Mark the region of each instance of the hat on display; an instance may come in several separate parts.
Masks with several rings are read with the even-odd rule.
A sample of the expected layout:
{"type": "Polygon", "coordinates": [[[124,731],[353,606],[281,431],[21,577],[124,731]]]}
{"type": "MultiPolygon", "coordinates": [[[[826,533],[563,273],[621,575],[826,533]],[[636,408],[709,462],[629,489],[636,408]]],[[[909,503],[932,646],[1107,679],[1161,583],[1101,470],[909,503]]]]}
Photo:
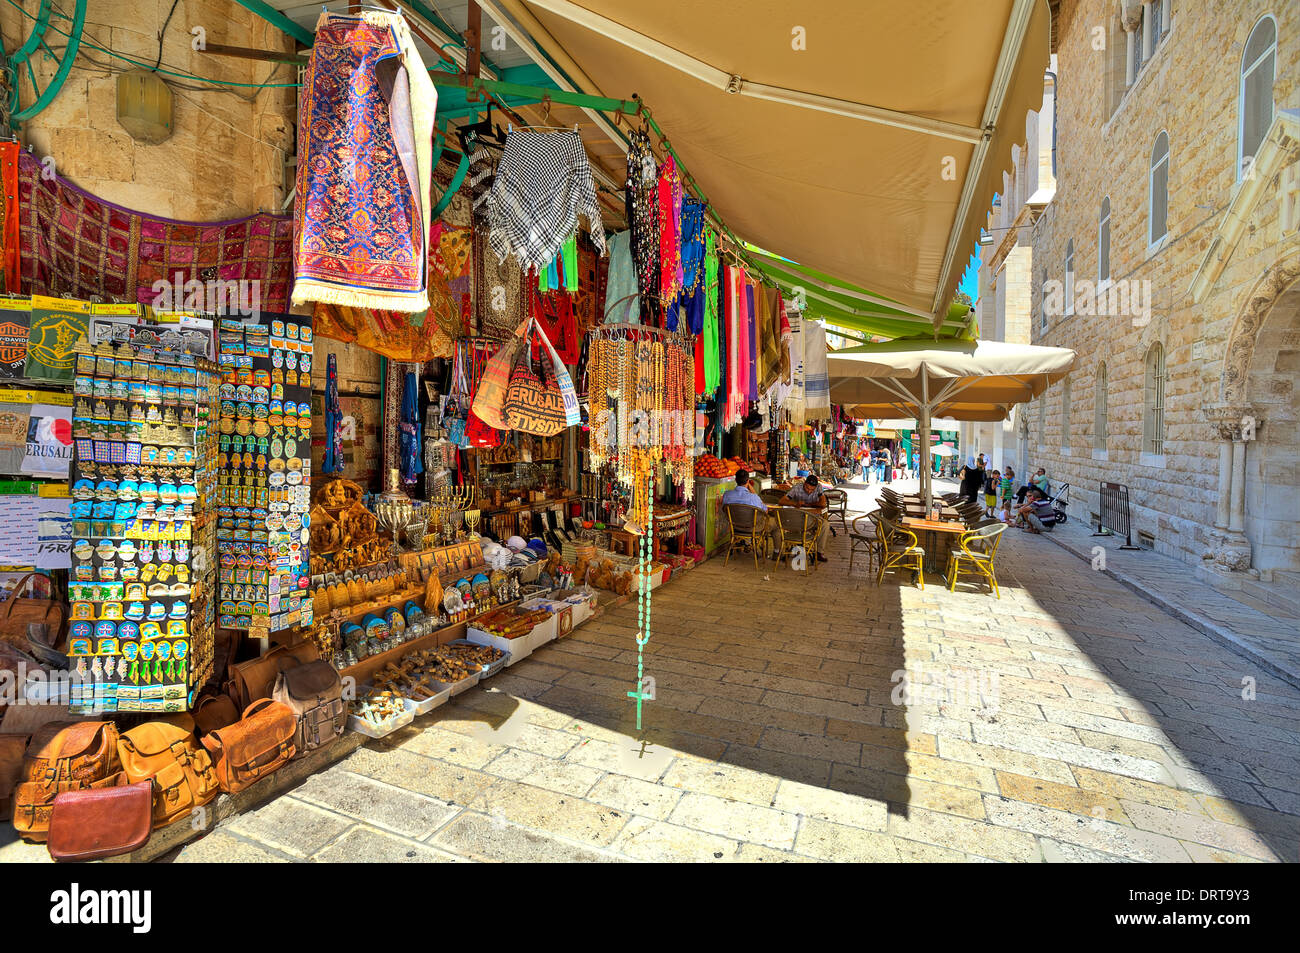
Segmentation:
{"type": "Polygon", "coordinates": [[[527,542],[521,537],[516,535],[509,538],[506,544],[511,550],[518,552],[526,548],[527,548],[527,542]]]}
{"type": "Polygon", "coordinates": [[[529,549],[535,551],[541,558],[547,555],[547,547],[545,542],[539,538],[533,538],[528,541],[527,546],[529,549]]]}

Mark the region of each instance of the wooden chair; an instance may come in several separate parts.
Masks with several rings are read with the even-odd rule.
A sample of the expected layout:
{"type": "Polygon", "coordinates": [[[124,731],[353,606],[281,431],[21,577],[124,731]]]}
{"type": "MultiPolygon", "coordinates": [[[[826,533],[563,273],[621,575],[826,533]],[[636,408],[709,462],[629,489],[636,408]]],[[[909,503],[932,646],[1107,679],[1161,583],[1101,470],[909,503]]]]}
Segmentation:
{"type": "Polygon", "coordinates": [[[849,573],[852,573],[855,554],[862,551],[868,560],[868,572],[872,572],[883,551],[880,542],[878,524],[881,517],[879,509],[856,517],[852,520],[852,527],[848,532],[850,543],[849,573]]]}
{"type": "Polygon", "coordinates": [[[960,549],[954,549],[950,555],[948,569],[948,588],[954,592],[958,576],[963,572],[977,573],[987,579],[995,596],[1000,599],[994,566],[994,561],[1006,524],[996,521],[992,521],[985,525],[967,532],[960,537],[960,549]]]}
{"type": "Polygon", "coordinates": [[[883,518],[877,523],[878,533],[882,549],[882,557],[876,584],[882,584],[885,572],[891,569],[907,568],[914,569],[919,587],[924,590],[924,564],[925,550],[919,546],[916,534],[883,518]]]}
{"type": "Polygon", "coordinates": [[[776,511],[779,531],[776,553],[778,561],[793,554],[796,548],[802,548],[807,565],[815,569],[817,565],[817,543],[821,529],[823,517],[813,511],[785,505],[776,511]]]}
{"type": "Polygon", "coordinates": [[[766,533],[766,513],[757,507],[736,503],[730,503],[723,506],[731,533],[730,541],[724,565],[728,565],[730,556],[740,544],[748,544],[754,555],[755,569],[760,568],[760,550],[765,556],[768,537],[766,533]]]}

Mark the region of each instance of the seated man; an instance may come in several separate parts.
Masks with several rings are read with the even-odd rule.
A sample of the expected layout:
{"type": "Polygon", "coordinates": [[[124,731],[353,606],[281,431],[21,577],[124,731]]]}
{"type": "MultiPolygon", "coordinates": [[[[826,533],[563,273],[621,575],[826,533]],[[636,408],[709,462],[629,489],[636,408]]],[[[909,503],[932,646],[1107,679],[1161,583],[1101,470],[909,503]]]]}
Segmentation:
{"type": "Polygon", "coordinates": [[[1018,515],[1024,518],[1027,524],[1026,528],[1033,533],[1038,533],[1052,530],[1057,521],[1057,516],[1050,502],[1043,491],[1037,487],[1033,487],[1029,490],[1027,502],[1017,508],[1018,515]]]}
{"type": "Polygon", "coordinates": [[[721,498],[722,505],[733,504],[739,504],[752,506],[766,512],[768,508],[758,495],[754,493],[750,485],[750,475],[748,471],[741,469],[736,472],[735,477],[736,486],[724,492],[721,498]]]}
{"type": "MultiPolygon", "coordinates": [[[[821,512],[828,508],[828,501],[816,475],[810,473],[803,482],[793,485],[782,499],[782,504],[821,512]]],[[[817,542],[817,561],[826,562],[827,558],[824,554],[829,527],[829,520],[823,520],[817,542]]]]}

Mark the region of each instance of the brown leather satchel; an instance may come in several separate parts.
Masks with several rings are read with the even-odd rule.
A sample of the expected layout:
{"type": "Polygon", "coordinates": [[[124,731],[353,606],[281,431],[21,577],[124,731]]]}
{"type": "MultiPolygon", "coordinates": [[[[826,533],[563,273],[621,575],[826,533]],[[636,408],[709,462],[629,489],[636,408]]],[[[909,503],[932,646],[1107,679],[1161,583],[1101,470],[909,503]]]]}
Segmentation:
{"type": "Polygon", "coordinates": [[[38,842],[46,840],[55,797],[60,793],[119,786],[124,780],[117,754],[118,733],[112,722],[86,721],[74,723],[55,722],[42,726],[33,737],[27,751],[22,771],[23,780],[14,791],[14,825],[19,834],[27,839],[38,842]]]}
{"type": "Polygon", "coordinates": [[[243,790],[261,778],[271,774],[295,755],[294,737],[298,723],[294,712],[286,706],[271,699],[261,699],[248,706],[239,722],[205,735],[202,742],[212,756],[221,790],[233,794],[243,790]]]}
{"type": "Polygon", "coordinates": [[[279,674],[272,697],[289,708],[295,715],[297,726],[294,737],[294,743],[299,757],[340,736],[343,732],[347,718],[347,705],[342,696],[342,682],[338,673],[330,663],[318,660],[289,668],[279,674]]]}
{"type": "Polygon", "coordinates": [[[320,657],[314,642],[305,641],[294,647],[278,646],[259,658],[240,663],[231,667],[225,689],[233,701],[237,710],[244,710],[255,701],[271,697],[279,672],[320,657]]]}
{"type": "Polygon", "coordinates": [[[62,639],[67,616],[64,602],[52,588],[52,598],[19,597],[30,580],[45,574],[33,572],[26,575],[16,583],[9,598],[0,603],[0,640],[26,646],[29,624],[42,624],[47,626],[46,642],[52,647],[59,645],[62,639]]]}
{"type": "Polygon", "coordinates": [[[58,794],[53,801],[47,850],[55,861],[87,861],[133,852],[146,844],[152,834],[152,784],[148,780],[101,790],[70,791],[58,794]]]}
{"type": "Polygon", "coordinates": [[[118,753],[128,783],[153,781],[153,827],[159,828],[185,816],[195,807],[207,804],[217,795],[220,786],[209,753],[200,746],[192,733],[167,722],[147,722],[122,734],[118,743],[118,753]]]}
{"type": "Polygon", "coordinates": [[[8,822],[12,816],[12,797],[14,789],[20,778],[29,736],[25,734],[0,734],[0,822],[8,822]]]}
{"type": "Polygon", "coordinates": [[[201,695],[194,706],[193,715],[197,734],[201,736],[239,721],[239,712],[229,694],[214,694],[201,695]]]}

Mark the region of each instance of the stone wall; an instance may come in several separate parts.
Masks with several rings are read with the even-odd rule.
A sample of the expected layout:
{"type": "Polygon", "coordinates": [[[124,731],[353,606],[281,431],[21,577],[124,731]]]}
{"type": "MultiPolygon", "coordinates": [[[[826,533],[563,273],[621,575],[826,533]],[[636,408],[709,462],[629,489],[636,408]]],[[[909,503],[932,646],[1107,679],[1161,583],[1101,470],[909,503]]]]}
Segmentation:
{"type": "MultiPolygon", "coordinates": [[[[285,158],[293,154],[296,99],[294,88],[217,90],[209,84],[169,78],[173,96],[174,131],[168,141],[155,145],[136,142],[116,120],[116,71],[138,68],[95,47],[99,46],[154,66],[159,54],[159,35],[172,0],[93,0],[88,5],[83,44],[75,66],[54,103],[24,124],[21,137],[39,157],[53,156],[57,171],[78,185],[110,201],[154,215],[199,221],[229,219],[262,210],[279,211],[286,196],[285,158]]],[[[203,27],[207,42],[293,54],[295,41],[231,0],[180,0],[167,28],[162,48],[162,69],[241,83],[296,83],[296,66],[222,56],[191,49],[193,27],[203,27]]],[[[16,50],[34,23],[8,3],[0,5],[0,29],[6,51],[16,50]]],[[[42,59],[34,64],[43,83],[53,74],[55,63],[42,59]]],[[[66,40],[52,31],[47,37],[56,50],[66,40]]],[[[24,9],[34,16],[39,0],[22,0],[24,9]]],[[[29,102],[30,87],[25,84],[23,106],[29,102]]],[[[56,18],[53,25],[66,30],[67,22],[56,18]]]]}
{"type": "Polygon", "coordinates": [[[1249,230],[1208,295],[1194,305],[1188,290],[1236,185],[1239,66],[1246,38],[1261,16],[1271,12],[1279,26],[1273,102],[1278,110],[1300,108],[1300,4],[1270,0],[1236,0],[1232,3],[1173,0],[1170,29],[1111,115],[1106,84],[1114,79],[1114,51],[1094,49],[1098,29],[1114,38],[1121,5],[1111,0],[1063,0],[1058,23],[1057,192],[1033,231],[1033,341],[1074,348],[1079,354],[1071,385],[1070,450],[1062,449],[1063,385],[1055,385],[1046,395],[1046,427],[1039,432],[1039,407],[1029,407],[1030,455],[1049,470],[1055,483],[1070,481],[1078,492],[1072,513],[1082,520],[1097,509],[1098,480],[1126,483],[1131,493],[1134,533],[1150,534],[1156,549],[1198,564],[1207,553],[1218,500],[1218,450],[1205,410],[1219,401],[1227,340],[1252,288],[1266,270],[1300,255],[1296,234],[1280,237],[1278,186],[1273,182],[1251,216],[1249,230]],[[1098,213],[1104,196],[1111,201],[1111,276],[1114,281],[1151,282],[1150,321],[1134,314],[1054,316],[1045,331],[1040,322],[1042,267],[1050,279],[1063,280],[1066,243],[1075,241],[1075,282],[1098,279],[1098,213]],[[1166,365],[1164,457],[1142,455],[1145,356],[1155,341],[1164,347],[1166,365]],[[1148,250],[1148,170],[1153,144],[1162,129],[1169,134],[1168,242],[1148,250]],[[1097,366],[1104,359],[1108,372],[1109,441],[1094,449],[1094,407],[1097,366]]]}

